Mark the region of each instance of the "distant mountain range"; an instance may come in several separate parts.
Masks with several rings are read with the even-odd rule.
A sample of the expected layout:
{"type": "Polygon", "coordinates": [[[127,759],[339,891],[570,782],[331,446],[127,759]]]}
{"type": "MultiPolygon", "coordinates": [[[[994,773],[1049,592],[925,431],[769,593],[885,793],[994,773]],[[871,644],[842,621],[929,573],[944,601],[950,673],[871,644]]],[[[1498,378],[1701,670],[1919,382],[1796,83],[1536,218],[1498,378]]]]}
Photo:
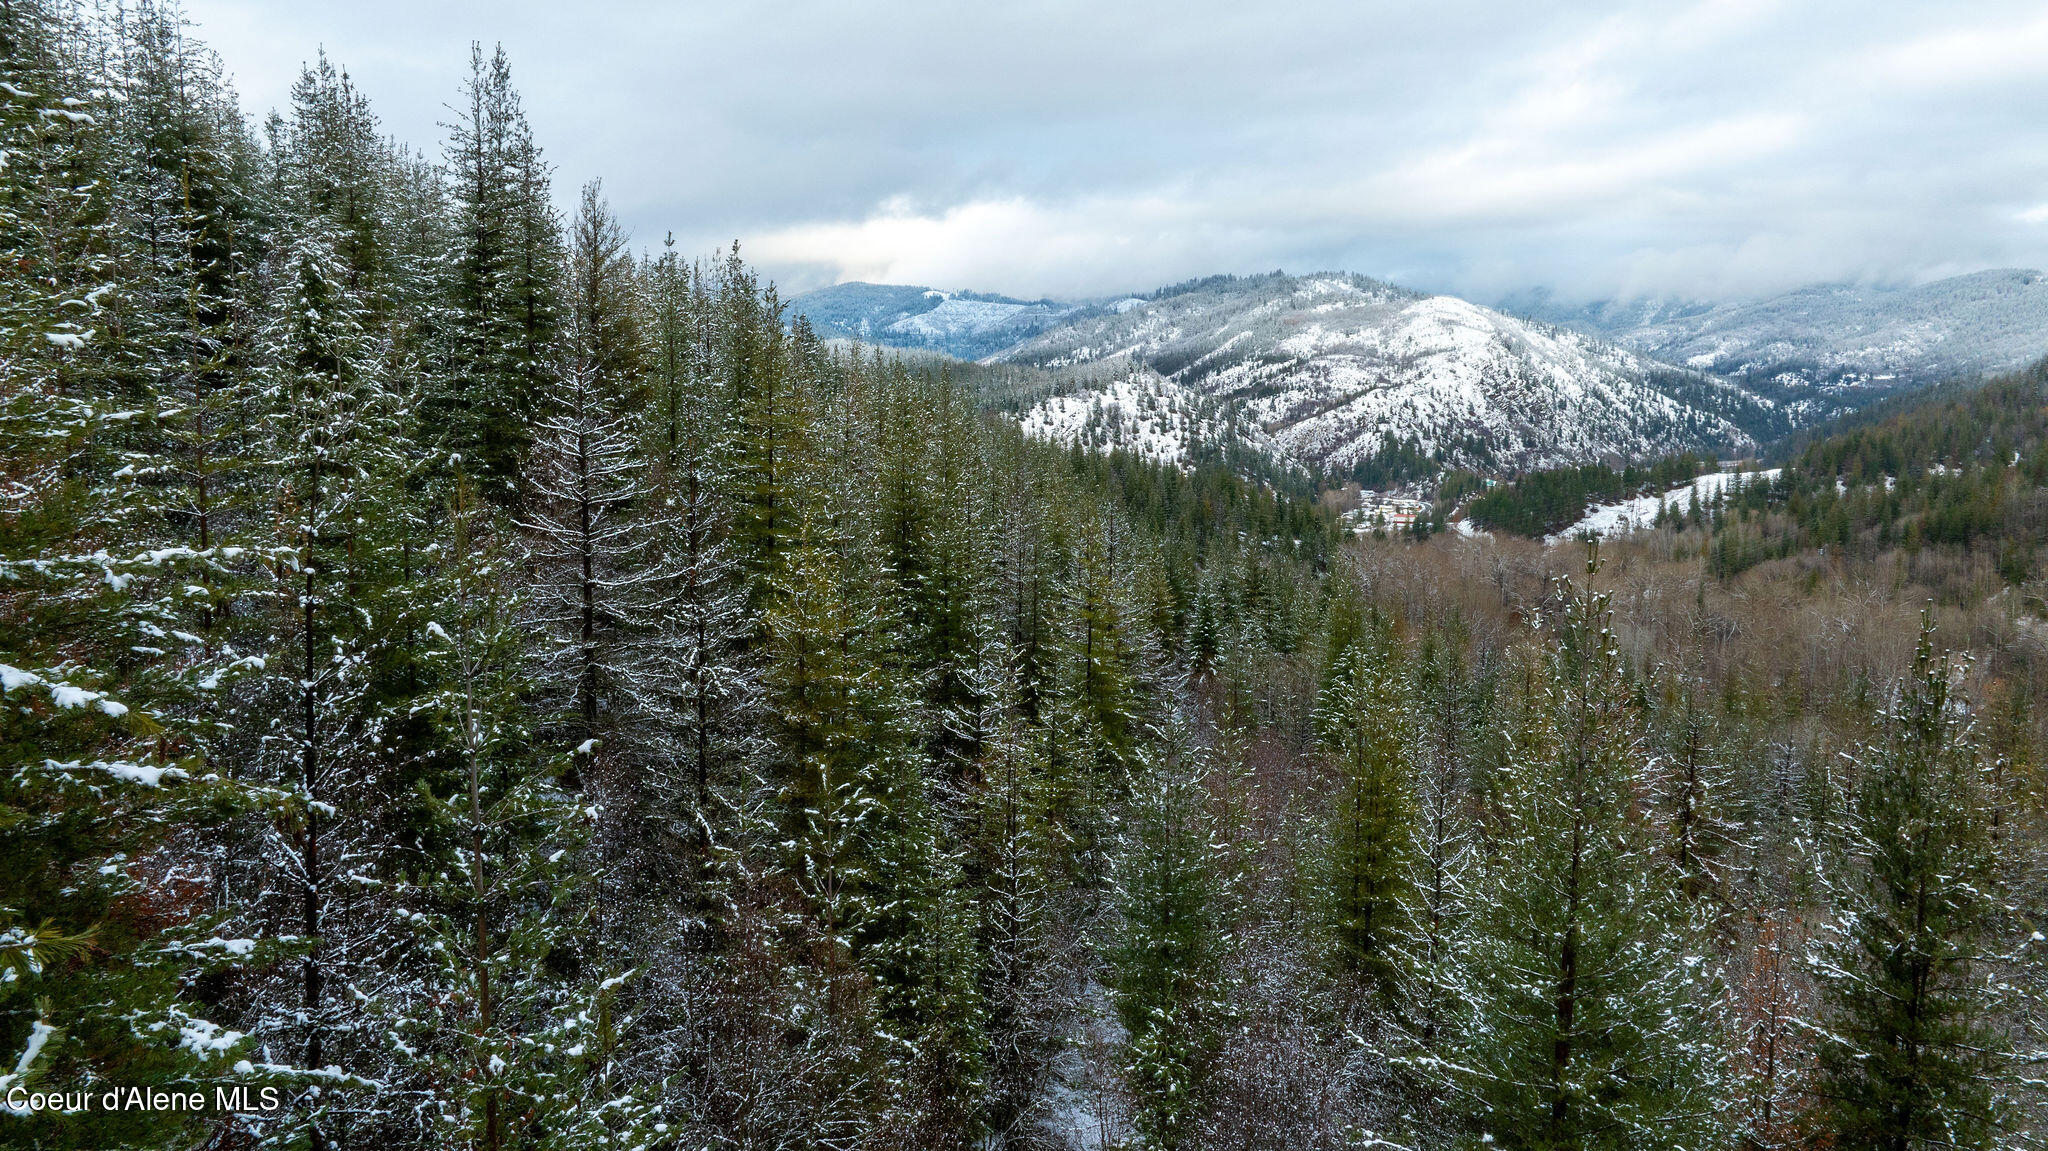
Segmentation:
{"type": "Polygon", "coordinates": [[[1667,362],[1713,373],[1787,406],[1801,423],[1810,423],[1890,395],[1962,376],[2011,370],[2048,353],[2048,277],[2037,271],[2008,269],[1980,272],[1914,286],[1818,285],[1759,300],[1714,304],[1682,299],[1610,300],[1564,306],[1540,290],[1500,300],[1501,309],[1597,334],[1667,362]]]}
{"type": "Polygon", "coordinates": [[[800,295],[790,302],[791,315],[805,315],[819,335],[890,346],[932,349],[965,359],[979,359],[1001,351],[1091,308],[1087,305],[1048,300],[1027,301],[988,293],[943,291],[931,288],[850,282],[800,295]]]}
{"type": "Polygon", "coordinates": [[[983,293],[850,282],[799,296],[790,305],[822,334],[997,363],[1087,369],[1093,388],[1044,400],[1021,414],[1032,434],[1172,458],[1224,437],[1280,462],[1386,486],[1448,466],[1499,472],[1583,462],[1639,459],[1682,451],[1742,455],[1789,432],[1897,393],[1961,375],[2009,369],[2048,352],[2048,278],[2029,271],[1995,271],[1910,287],[1820,286],[1742,304],[1663,299],[1563,304],[1541,291],[1510,297],[1497,309],[1343,273],[1211,277],[1140,295],[1089,301],[1025,300],[983,293]]]}
{"type": "Polygon", "coordinates": [[[1268,442],[1289,461],[1382,484],[1443,466],[1506,471],[1582,460],[1638,458],[1689,450],[1747,452],[1757,441],[1745,425],[1771,426],[1771,406],[1703,376],[1673,370],[1575,331],[1510,317],[1457,298],[1423,295],[1359,276],[1325,272],[1308,276],[1218,277],[1160,291],[1139,304],[1074,318],[1002,353],[1002,359],[1052,368],[1115,364],[1139,381],[1227,405],[1246,435],[1268,442]]]}

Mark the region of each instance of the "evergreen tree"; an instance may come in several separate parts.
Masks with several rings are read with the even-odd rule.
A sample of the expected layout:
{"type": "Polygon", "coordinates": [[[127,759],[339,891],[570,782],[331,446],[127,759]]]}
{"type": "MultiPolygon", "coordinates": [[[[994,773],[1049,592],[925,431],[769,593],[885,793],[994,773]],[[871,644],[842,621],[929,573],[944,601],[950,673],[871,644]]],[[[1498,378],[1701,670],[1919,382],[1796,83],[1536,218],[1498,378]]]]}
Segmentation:
{"type": "Polygon", "coordinates": [[[397,221],[392,201],[397,175],[395,159],[380,137],[366,97],[322,53],[314,65],[303,69],[292,91],[292,111],[272,149],[279,172],[274,178],[288,201],[272,208],[300,221],[317,221],[329,240],[344,289],[363,303],[365,327],[376,328],[387,310],[396,270],[389,231],[397,221]]]}
{"type": "Polygon", "coordinates": [[[486,59],[480,45],[472,45],[471,66],[450,132],[446,161],[455,212],[456,251],[448,277],[450,292],[450,373],[429,396],[430,425],[442,429],[447,444],[467,459],[494,499],[513,495],[518,462],[531,441],[533,419],[545,410],[545,391],[554,378],[555,354],[561,326],[560,273],[563,257],[560,229],[549,201],[549,174],[525,118],[502,46],[486,59]]]}
{"type": "Polygon", "coordinates": [[[914,710],[915,693],[886,644],[893,620],[853,581],[835,540],[809,512],[800,517],[766,622],[769,638],[763,684],[771,717],[769,763],[784,871],[820,922],[829,946],[842,947],[877,984],[876,1026],[909,1056],[904,1077],[883,1085],[906,1122],[933,1133],[962,1130],[978,1075],[979,1005],[973,992],[972,922],[957,894],[961,861],[939,838],[936,814],[924,781],[914,710]]]}
{"type": "MultiPolygon", "coordinates": [[[[139,396],[162,389],[181,399],[199,401],[230,378],[253,333],[249,280],[261,265],[254,147],[216,57],[189,36],[180,12],[162,4],[144,3],[116,12],[101,83],[119,96],[105,105],[105,170],[111,240],[102,269],[122,290],[101,293],[110,312],[102,329],[121,334],[109,364],[122,384],[139,396]]],[[[211,431],[196,417],[189,435],[204,443],[211,431]]]]}
{"type": "Polygon", "coordinates": [[[764,292],[740,259],[736,242],[717,274],[715,331],[716,371],[730,397],[734,414],[735,547],[749,582],[749,606],[758,612],[770,593],[767,584],[794,524],[793,477],[799,474],[810,431],[810,401],[797,375],[808,369],[791,350],[779,299],[771,288],[764,292]]]}
{"type": "Polygon", "coordinates": [[[1712,720],[1699,697],[1703,686],[1704,608],[1696,605],[1692,618],[1692,649],[1674,690],[1678,698],[1666,724],[1665,739],[1668,746],[1659,783],[1661,805],[1667,810],[1669,848],[1684,894],[1696,898],[1720,890],[1723,857],[1740,837],[1725,811],[1724,766],[1718,761],[1712,720]]]}
{"type": "Polygon", "coordinates": [[[449,790],[438,792],[423,781],[420,794],[448,852],[398,884],[427,965],[419,985],[385,1001],[389,1039],[425,1097],[424,1116],[436,1140],[491,1151],[509,1148],[632,1147],[647,1138],[654,1115],[620,1074],[621,1035],[631,1024],[619,1014],[619,989],[630,973],[608,974],[583,944],[590,912],[575,865],[593,812],[554,788],[544,757],[534,755],[520,702],[525,664],[520,605],[503,591],[514,566],[468,482],[457,475],[431,632],[444,687],[424,703],[457,732],[457,764],[449,790]]]}
{"type": "Polygon", "coordinates": [[[1924,620],[1911,673],[1881,717],[1882,739],[1858,756],[1860,772],[1839,838],[1843,857],[1832,870],[1838,914],[1822,931],[1815,952],[1825,1007],[1816,1091],[1822,1101],[1819,1120],[1840,1148],[1996,1147],[2012,1121],[2011,1042],[2000,1024],[2014,992],[2010,983],[1989,975],[2000,966],[1992,935],[2000,923],[1985,764],[1968,721],[1952,698],[1952,665],[1934,651],[1932,621],[1924,620]]]}
{"type": "Polygon", "coordinates": [[[1083,509],[1063,528],[1068,534],[1052,610],[1052,692],[1040,705],[1041,720],[1067,733],[1052,764],[1052,815],[1075,845],[1072,853],[1077,879],[1086,884],[1102,883],[1112,844],[1110,822],[1132,779],[1143,717],[1141,673],[1153,652],[1125,591],[1137,564],[1123,526],[1098,509],[1083,509]]]}
{"type": "Polygon", "coordinates": [[[279,792],[265,836],[257,894],[240,912],[256,931],[297,941],[299,960],[266,986],[253,1033],[272,1050],[265,1063],[303,1081],[292,1114],[313,1147],[330,1146],[357,1119],[333,1108],[329,1074],[358,1075],[374,1050],[356,997],[338,991],[359,980],[376,981],[363,967],[386,943],[387,925],[373,893],[376,863],[387,847],[388,764],[381,752],[391,714],[379,699],[374,671],[400,613],[385,533],[406,522],[399,509],[408,462],[405,402],[389,389],[364,324],[369,309],[351,288],[325,221],[309,211],[300,232],[278,248],[278,297],[264,339],[264,404],[269,414],[263,467],[272,479],[273,538],[265,549],[274,649],[266,661],[267,683],[250,705],[267,720],[255,752],[262,779],[279,792]]]}
{"type": "Polygon", "coordinates": [[[1432,629],[1425,637],[1414,663],[1420,746],[1414,776],[1416,818],[1410,859],[1411,920],[1401,962],[1409,975],[1408,1021],[1424,1045],[1435,1043],[1452,1006],[1443,973],[1451,967],[1454,943],[1467,932],[1466,917],[1475,910],[1469,885],[1474,873],[1476,836],[1470,811],[1472,763],[1489,717],[1483,683],[1474,683],[1452,639],[1432,629]]]}
{"type": "Polygon", "coordinates": [[[1114,886],[1123,923],[1109,956],[1114,1007],[1127,1035],[1123,1078],[1131,1096],[1134,1124],[1146,1145],[1168,1150],[1197,1145],[1205,1107],[1207,1079],[1221,1044],[1230,1006],[1219,982],[1223,947],[1217,881],[1210,864],[1219,849],[1188,730],[1177,725],[1133,788],[1130,826],[1119,854],[1114,886]]]}
{"type": "Polygon", "coordinates": [[[1050,736],[1026,727],[1015,709],[1014,681],[1005,677],[992,695],[991,706],[1002,710],[979,725],[989,733],[977,770],[970,879],[983,894],[978,901],[977,941],[981,960],[978,988],[986,1013],[986,1095],[982,1111],[994,1147],[1030,1147],[1046,1106],[1046,1092],[1068,1012],[1061,1001],[1059,974],[1055,967],[1061,947],[1058,911],[1061,872],[1046,819],[1044,762],[1041,746],[1050,736]]]}
{"type": "MultiPolygon", "coordinates": [[[[212,771],[201,751],[217,733],[189,720],[193,681],[228,673],[177,635],[184,616],[171,607],[209,557],[185,548],[137,554],[130,537],[140,519],[132,489],[113,479],[135,411],[118,403],[102,301],[120,286],[106,258],[117,232],[107,212],[109,111],[95,95],[74,11],[30,2],[0,12],[0,226],[22,273],[0,286],[0,653],[0,757],[0,1045],[11,1057],[0,1092],[130,1087],[185,1089],[225,1082],[247,1039],[198,989],[263,956],[254,941],[223,938],[207,869],[186,867],[248,795],[212,771]]],[[[153,1147],[202,1136],[190,1114],[29,1112],[10,1102],[6,1142],[61,1148],[153,1147]]]]}
{"type": "Polygon", "coordinates": [[[190,548],[207,556],[191,573],[206,595],[183,595],[179,612],[216,654],[251,639],[223,623],[253,575],[230,549],[257,534],[264,483],[256,463],[264,433],[254,370],[265,309],[260,279],[267,253],[254,149],[215,56],[190,38],[177,10],[152,3],[116,12],[101,81],[117,96],[106,109],[104,185],[107,245],[94,260],[102,282],[87,295],[108,339],[102,361],[105,383],[133,414],[116,441],[124,453],[113,507],[132,520],[124,530],[136,543],[159,548],[190,548]]]}
{"type": "Polygon", "coordinates": [[[689,880],[699,895],[691,915],[713,915],[707,888],[714,844],[734,830],[738,803],[733,790],[752,747],[747,704],[755,677],[744,648],[751,632],[731,536],[733,427],[730,392],[714,361],[714,301],[702,275],[680,261],[671,243],[660,258],[642,270],[649,340],[648,377],[653,404],[642,435],[656,461],[649,501],[658,500],[668,526],[662,559],[671,574],[654,641],[666,648],[674,668],[669,706],[677,724],[671,755],[676,774],[666,781],[668,813],[696,861],[689,880]]]}
{"type": "Polygon", "coordinates": [[[602,183],[594,181],[583,187],[578,210],[569,227],[564,330],[577,355],[595,375],[598,391],[618,404],[622,411],[640,411],[651,393],[643,376],[646,360],[640,298],[626,232],[602,197],[602,183]]]}
{"type": "MultiPolygon", "coordinates": [[[[1972,570],[2024,584],[2042,528],[2041,368],[1815,443],[1778,479],[1664,509],[1665,531],[1624,546],[1640,588],[1623,629],[1586,586],[1562,586],[1533,635],[1515,587],[1547,561],[1499,540],[1351,539],[1311,475],[1264,459],[1246,410],[1161,412],[1238,429],[1172,460],[1038,441],[1004,415],[1093,380],[1064,366],[942,362],[831,344],[731,251],[697,266],[666,250],[638,263],[595,181],[562,220],[503,53],[475,47],[439,163],[391,142],[347,70],[317,55],[259,132],[173,0],[3,0],[0,13],[0,721],[0,1089],[280,1088],[285,1107],[224,1114],[118,1109],[0,1116],[0,1144],[64,1148],[893,1148],[1482,1146],[1565,1148],[2033,1146],[2044,1110],[2025,1047],[2042,1024],[2039,709],[2021,597],[1981,601],[1972,570]],[[1756,612],[1833,599],[1872,564],[1942,592],[1987,646],[1984,690],[1929,654],[1869,735],[1859,627],[1762,641],[1756,612]],[[1660,596],[1697,561],[1733,578],[1717,609],[1735,624],[1707,659],[1707,596],[1660,596]],[[1765,565],[1821,541],[1828,563],[1765,565]]],[[[1585,495],[1659,490],[1697,470],[1685,459],[1530,476],[1486,499],[1509,520],[1576,516],[1585,495]]],[[[1478,482],[1443,478],[1438,515],[1478,482]]],[[[1882,596],[1841,618],[1881,620],[1882,596]]]]}
{"type": "Polygon", "coordinates": [[[1398,979],[1395,946],[1407,929],[1411,843],[1416,827],[1406,759],[1415,741],[1415,721],[1403,671],[1395,661],[1389,636],[1367,633],[1336,654],[1314,716],[1317,734],[1339,773],[1330,809],[1330,849],[1325,891],[1339,966],[1385,1000],[1393,997],[1398,979]]]}
{"type": "Polygon", "coordinates": [[[1530,697],[1515,733],[1497,817],[1500,825],[1473,903],[1484,910],[1459,944],[1458,989],[1468,1006],[1439,1055],[1425,1062],[1453,1085],[1469,1129],[1499,1145],[1525,1148],[1696,1147],[1714,1138],[1715,1060],[1701,1008],[1712,991],[1704,973],[1686,961],[1687,921],[1671,903],[1654,835],[1637,798],[1644,770],[1643,727],[1612,632],[1608,596],[1565,581],[1542,665],[1528,670],[1530,697]]]}
{"type": "Polygon", "coordinates": [[[640,417],[648,394],[642,370],[639,287],[618,226],[592,184],[574,221],[566,287],[571,301],[562,352],[567,376],[529,465],[529,519],[541,575],[543,623],[559,637],[555,663],[576,687],[567,723],[561,728],[578,746],[579,767],[595,764],[603,770],[603,804],[611,819],[603,849],[613,859],[651,847],[649,821],[678,729],[676,681],[687,675],[678,624],[678,567],[691,559],[674,503],[658,489],[659,466],[647,458],[640,417]]]}
{"type": "Polygon", "coordinates": [[[964,392],[944,372],[913,375],[905,366],[852,362],[856,382],[872,380],[876,394],[867,401],[874,423],[872,438],[883,447],[876,468],[876,527],[886,564],[897,580],[908,652],[928,677],[927,707],[934,727],[932,749],[955,775],[963,774],[977,752],[981,698],[979,658],[990,638],[979,624],[985,617],[985,522],[979,494],[987,485],[976,458],[975,415],[964,392]]]}
{"type": "Polygon", "coordinates": [[[660,689],[644,679],[633,641],[636,631],[646,626],[645,593],[658,580],[647,559],[657,546],[635,514],[647,496],[644,467],[636,455],[632,422],[600,388],[598,372],[589,361],[577,355],[566,369],[557,412],[539,422],[539,440],[527,471],[527,528],[536,570],[535,621],[551,639],[542,659],[561,701],[558,735],[574,746],[575,777],[590,764],[601,743],[625,721],[629,700],[655,707],[660,689]]]}

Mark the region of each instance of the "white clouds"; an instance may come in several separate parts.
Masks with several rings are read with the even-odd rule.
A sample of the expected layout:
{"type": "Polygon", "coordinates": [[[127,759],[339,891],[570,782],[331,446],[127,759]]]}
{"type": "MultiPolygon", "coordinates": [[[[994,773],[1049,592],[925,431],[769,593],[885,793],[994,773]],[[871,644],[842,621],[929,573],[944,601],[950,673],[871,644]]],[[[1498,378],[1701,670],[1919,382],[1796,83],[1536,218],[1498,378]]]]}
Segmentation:
{"type": "Polygon", "coordinates": [[[1435,57],[1442,71],[1420,73],[1416,100],[1389,100],[1358,111],[1379,120],[1368,130],[1315,104],[1300,107],[1295,151],[1281,158],[1234,145],[1224,128],[1196,162],[1138,165],[1113,187],[980,193],[921,213],[894,206],[769,231],[754,250],[769,262],[847,277],[998,287],[1027,293],[1123,291],[1211,270],[1345,265],[1478,293],[1545,282],[1579,293],[1748,294],[1830,278],[1916,278],[1931,271],[2048,261],[2048,245],[2008,209],[2015,188],[2048,188],[2048,125],[2020,126],[1983,110],[1987,90],[2030,88],[2040,77],[2023,66],[2044,23],[1986,9],[1953,8],[1931,29],[1924,10],[1741,3],[1629,7],[1580,19],[1565,11],[1511,52],[1489,36],[1435,57]],[[1949,107],[1951,85],[1970,84],[1973,107],[1949,107]],[[1485,65],[1458,76],[1466,58],[1485,65]]]}
{"type": "Polygon", "coordinates": [[[1090,196],[1054,204],[1017,197],[977,200],[931,212],[915,212],[906,201],[894,200],[860,220],[805,223],[766,230],[744,245],[751,258],[792,271],[794,287],[848,280],[946,285],[997,290],[1024,296],[1105,294],[1107,285],[1136,282],[1132,268],[1169,280],[1231,268],[1255,257],[1273,238],[1230,220],[1213,202],[1187,195],[1090,196]]]}
{"type": "Polygon", "coordinates": [[[1635,200],[1666,191],[1682,194],[1694,187],[1688,179],[1724,171],[1732,164],[1767,163],[1783,155],[1800,134],[1801,120],[1793,115],[1761,113],[1618,141],[1561,149],[1545,137],[1490,137],[1422,157],[1373,182],[1381,194],[1375,200],[1403,220],[1422,223],[1538,222],[1561,215],[1603,211],[1619,200],[1635,200]]]}
{"type": "Polygon", "coordinates": [[[1472,293],[1545,283],[1576,293],[1765,291],[1823,278],[1915,278],[1937,269],[2048,264],[2047,204],[2048,192],[2048,16],[2027,0],[1926,5],[1904,0],[1714,0],[1682,6],[1648,0],[1438,0],[1365,6],[1027,3],[973,7],[906,1],[861,6],[563,5],[363,0],[353,6],[188,0],[201,33],[221,48],[257,110],[282,101],[294,63],[322,44],[353,71],[398,136],[430,147],[473,40],[503,40],[567,199],[582,180],[598,175],[644,239],[668,232],[701,251],[732,237],[792,288],[848,277],[1038,294],[1110,294],[1215,271],[1344,267],[1472,293]]]}
{"type": "Polygon", "coordinates": [[[1999,22],[1938,32],[1874,51],[1865,63],[1869,74],[1890,86],[1905,85],[1927,88],[1981,88],[2019,77],[2039,81],[2048,53],[2048,14],[2036,14],[2034,18],[2015,23],[1999,22]]]}

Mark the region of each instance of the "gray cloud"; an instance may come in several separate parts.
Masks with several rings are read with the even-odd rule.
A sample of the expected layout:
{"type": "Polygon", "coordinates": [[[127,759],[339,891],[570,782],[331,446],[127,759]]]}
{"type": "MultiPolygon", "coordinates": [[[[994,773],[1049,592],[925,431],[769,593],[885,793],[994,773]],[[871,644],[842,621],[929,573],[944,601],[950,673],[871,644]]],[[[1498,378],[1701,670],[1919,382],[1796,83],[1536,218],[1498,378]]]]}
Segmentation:
{"type": "Polygon", "coordinates": [[[1217,271],[1341,267],[1477,296],[1543,283],[1571,294],[1745,295],[1825,279],[1914,279],[1991,266],[2048,265],[2048,8],[2039,3],[1786,2],[1502,4],[1460,0],[1378,5],[815,3],[689,5],[186,0],[202,37],[219,49],[252,111],[282,104],[300,62],[322,46],[366,88],[394,136],[432,151],[473,40],[503,43],[566,198],[597,175],[644,245],[672,230],[687,251],[706,251],[733,237],[791,289],[854,277],[1039,294],[1109,294],[1217,271]]]}

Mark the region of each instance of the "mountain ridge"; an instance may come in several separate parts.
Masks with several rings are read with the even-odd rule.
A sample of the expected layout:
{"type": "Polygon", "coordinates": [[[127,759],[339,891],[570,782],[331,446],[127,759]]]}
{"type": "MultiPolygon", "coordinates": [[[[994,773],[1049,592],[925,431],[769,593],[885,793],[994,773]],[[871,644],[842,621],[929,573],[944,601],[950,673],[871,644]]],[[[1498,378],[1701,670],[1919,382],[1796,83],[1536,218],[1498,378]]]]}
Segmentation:
{"type": "Polygon", "coordinates": [[[1045,368],[1119,365],[1157,390],[1182,388],[1235,409],[1290,462],[1366,480],[1446,467],[1516,470],[1580,458],[1639,458],[1685,450],[1748,451],[1758,442],[1731,414],[1768,424],[1769,407],[1705,378],[1691,378],[1577,332],[1521,321],[1455,297],[1433,296],[1349,273],[1275,274],[1198,280],[1156,292],[1132,308],[1079,315],[999,354],[1002,360],[1045,368]],[[1721,409],[1675,394],[1679,380],[1696,392],[1716,394],[1721,409]]]}
{"type": "Polygon", "coordinates": [[[1541,289],[1502,298],[1500,308],[1610,338],[1645,354],[1727,378],[1796,410],[1801,424],[1812,424],[1890,396],[1958,378],[2015,370],[2048,351],[2048,276],[2035,269],[1989,269],[1914,285],[1823,283],[1755,299],[1718,302],[1653,297],[1562,303],[1541,289]]]}
{"type": "Polygon", "coordinates": [[[1939,382],[2009,368],[2048,351],[2048,276],[2026,269],[2000,269],[1912,286],[1816,285],[1750,302],[1651,297],[1570,303],[1539,289],[1501,299],[1497,309],[1456,296],[1434,295],[1353,273],[1211,275],[1121,296],[1071,301],[853,282],[797,296],[790,305],[824,335],[1045,370],[1097,369],[1089,389],[1017,413],[1035,433],[1098,445],[1128,443],[1155,457],[1230,427],[1243,445],[1283,463],[1372,482],[1449,468],[1510,472],[1577,462],[1640,460],[1680,451],[1749,454],[1798,430],[1939,382]]]}
{"type": "Polygon", "coordinates": [[[805,316],[821,336],[946,352],[963,359],[978,359],[1035,335],[1087,306],[1049,299],[1027,300],[993,293],[943,290],[924,286],[886,285],[852,281],[800,294],[789,302],[791,316],[805,316]]]}

